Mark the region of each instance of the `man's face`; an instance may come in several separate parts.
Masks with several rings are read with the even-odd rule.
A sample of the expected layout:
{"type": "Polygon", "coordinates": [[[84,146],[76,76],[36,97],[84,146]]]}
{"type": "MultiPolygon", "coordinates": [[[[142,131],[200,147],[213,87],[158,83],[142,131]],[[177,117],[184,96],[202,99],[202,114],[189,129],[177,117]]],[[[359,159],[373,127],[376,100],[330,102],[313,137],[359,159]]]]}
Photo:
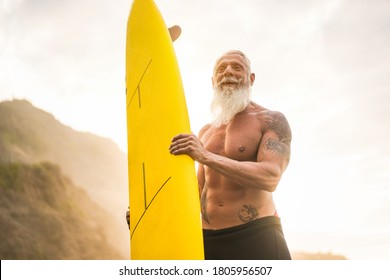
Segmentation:
{"type": "Polygon", "coordinates": [[[212,82],[213,82],[213,86],[220,90],[225,90],[228,88],[231,90],[235,90],[244,87],[250,87],[253,82],[252,82],[248,67],[245,62],[244,58],[240,55],[236,54],[227,54],[222,57],[218,60],[215,68],[213,77],[212,82]]]}
{"type": "Polygon", "coordinates": [[[234,117],[238,113],[244,110],[250,103],[250,91],[255,77],[253,73],[250,73],[249,65],[246,64],[245,58],[239,54],[229,53],[221,57],[216,63],[212,80],[214,92],[213,99],[211,105],[211,110],[213,117],[211,124],[216,127],[229,123],[234,117]]]}

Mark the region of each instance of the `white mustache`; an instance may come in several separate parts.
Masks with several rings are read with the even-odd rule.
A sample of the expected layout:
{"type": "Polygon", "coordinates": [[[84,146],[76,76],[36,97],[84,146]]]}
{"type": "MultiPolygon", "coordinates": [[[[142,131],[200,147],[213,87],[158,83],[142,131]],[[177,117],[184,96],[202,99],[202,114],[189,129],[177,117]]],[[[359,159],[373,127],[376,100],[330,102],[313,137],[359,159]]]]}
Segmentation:
{"type": "Polygon", "coordinates": [[[237,83],[237,84],[241,83],[242,79],[238,79],[234,77],[223,77],[221,81],[218,84],[219,87],[221,84],[228,83],[237,83]]]}

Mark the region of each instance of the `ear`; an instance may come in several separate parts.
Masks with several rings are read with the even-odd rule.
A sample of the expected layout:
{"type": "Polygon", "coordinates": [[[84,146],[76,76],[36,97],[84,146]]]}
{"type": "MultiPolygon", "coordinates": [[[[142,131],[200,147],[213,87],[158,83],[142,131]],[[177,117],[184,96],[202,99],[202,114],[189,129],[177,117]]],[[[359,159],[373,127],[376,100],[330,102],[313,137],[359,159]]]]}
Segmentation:
{"type": "Polygon", "coordinates": [[[211,77],[212,85],[213,88],[214,86],[214,77],[211,77]]]}
{"type": "Polygon", "coordinates": [[[252,86],[255,80],[255,73],[251,73],[250,76],[250,82],[251,86],[252,86]]]}

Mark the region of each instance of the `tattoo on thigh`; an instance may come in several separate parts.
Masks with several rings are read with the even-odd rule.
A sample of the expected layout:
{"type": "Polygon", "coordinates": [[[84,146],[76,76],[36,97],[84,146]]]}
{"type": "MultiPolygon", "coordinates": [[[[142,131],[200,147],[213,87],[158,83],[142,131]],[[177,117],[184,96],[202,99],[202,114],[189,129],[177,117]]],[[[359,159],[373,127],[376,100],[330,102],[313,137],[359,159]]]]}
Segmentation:
{"type": "Polygon", "coordinates": [[[253,220],[257,218],[259,214],[256,208],[252,205],[243,205],[243,206],[238,212],[238,217],[244,222],[248,222],[253,220]]]}
{"type": "Polygon", "coordinates": [[[279,155],[280,156],[287,158],[290,158],[290,151],[289,146],[284,143],[281,141],[275,139],[269,138],[266,142],[266,146],[267,150],[268,150],[279,155]]]}

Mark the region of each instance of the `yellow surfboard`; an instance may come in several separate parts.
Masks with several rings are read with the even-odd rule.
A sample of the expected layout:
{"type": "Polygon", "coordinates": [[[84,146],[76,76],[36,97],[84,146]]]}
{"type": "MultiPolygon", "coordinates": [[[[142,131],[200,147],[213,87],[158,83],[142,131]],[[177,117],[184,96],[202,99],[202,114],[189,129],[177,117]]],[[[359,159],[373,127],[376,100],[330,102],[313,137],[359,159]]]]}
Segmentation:
{"type": "Polygon", "coordinates": [[[131,259],[154,260],[167,259],[165,260],[180,259],[194,260],[204,258],[199,199],[194,161],[188,156],[172,156],[169,151],[171,140],[177,134],[191,132],[186,103],[178,65],[169,32],[157,7],[152,0],[134,0],[128,21],[127,30],[126,63],[126,93],[128,136],[129,191],[130,201],[130,229],[131,259]]]}

